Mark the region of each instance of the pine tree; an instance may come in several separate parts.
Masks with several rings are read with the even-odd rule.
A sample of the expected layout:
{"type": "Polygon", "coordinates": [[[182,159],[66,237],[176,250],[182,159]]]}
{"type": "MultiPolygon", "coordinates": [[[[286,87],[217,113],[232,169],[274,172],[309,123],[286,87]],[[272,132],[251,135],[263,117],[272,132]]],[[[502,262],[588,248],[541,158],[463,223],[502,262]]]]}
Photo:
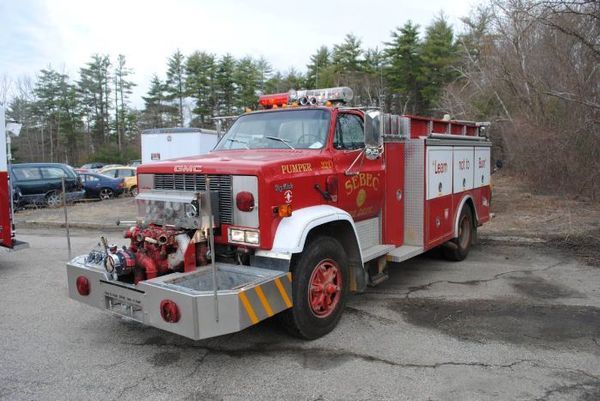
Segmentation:
{"type": "Polygon", "coordinates": [[[440,15],[426,30],[426,34],[421,53],[422,65],[420,73],[421,93],[426,110],[432,110],[435,106],[445,85],[453,81],[456,77],[456,72],[452,69],[458,58],[457,47],[455,42],[452,28],[445,19],[444,15],[440,15]]]}
{"type": "Polygon", "coordinates": [[[307,66],[306,85],[308,89],[327,87],[332,85],[331,66],[330,54],[329,49],[325,46],[321,46],[317,51],[317,52],[310,57],[310,62],[307,66]]]}
{"type": "Polygon", "coordinates": [[[165,87],[168,99],[174,102],[174,106],[176,111],[173,115],[173,122],[178,126],[183,126],[184,122],[183,111],[183,104],[186,92],[185,85],[186,78],[185,63],[185,56],[178,49],[168,60],[166,83],[165,87]]]}
{"type": "Polygon", "coordinates": [[[276,71],[265,83],[265,88],[264,93],[272,94],[273,93],[280,93],[288,90],[291,88],[283,88],[283,75],[280,71],[276,71]]]}
{"type": "Polygon", "coordinates": [[[78,82],[78,89],[80,96],[80,101],[88,120],[91,129],[92,143],[92,150],[104,144],[110,132],[110,123],[109,112],[111,107],[110,96],[111,89],[109,83],[111,80],[109,69],[111,64],[108,56],[95,54],[86,66],[80,69],[80,79],[78,82]]]}
{"type": "Polygon", "coordinates": [[[258,97],[259,82],[261,78],[260,73],[254,60],[249,57],[244,57],[237,62],[235,67],[234,78],[236,85],[237,92],[235,98],[238,111],[242,111],[245,107],[256,108],[258,97]]]}
{"type": "Polygon", "coordinates": [[[216,71],[217,67],[216,62],[215,55],[204,52],[200,52],[196,51],[187,58],[186,65],[186,81],[187,95],[195,99],[195,106],[192,112],[199,117],[200,122],[200,126],[205,126],[208,122],[214,110],[216,102],[215,94],[216,78],[216,71]]]}
{"type": "Polygon", "coordinates": [[[391,33],[392,41],[385,43],[385,53],[389,62],[385,70],[385,74],[391,93],[392,101],[395,111],[401,113],[409,112],[413,114],[417,114],[422,113],[421,86],[423,80],[419,77],[422,71],[421,49],[422,45],[419,39],[419,27],[408,21],[403,27],[399,27],[391,33]]]}
{"type": "Polygon", "coordinates": [[[259,74],[258,88],[261,93],[265,93],[265,87],[266,83],[270,78],[273,71],[271,64],[262,56],[256,61],[256,67],[259,74]]]}
{"type": "Polygon", "coordinates": [[[218,63],[216,75],[216,87],[217,99],[219,99],[217,106],[217,111],[218,115],[230,115],[233,111],[236,92],[235,74],[236,60],[229,54],[227,54],[221,58],[218,63]]]}
{"type": "Polygon", "coordinates": [[[165,126],[165,119],[164,114],[167,107],[166,103],[165,86],[164,84],[157,75],[153,75],[150,83],[150,87],[147,93],[147,96],[143,97],[145,104],[145,108],[143,114],[144,126],[148,128],[161,128],[165,126]]]}
{"type": "Polygon", "coordinates": [[[49,140],[49,161],[63,160],[67,161],[76,157],[81,120],[77,109],[78,105],[76,89],[69,81],[69,77],[50,68],[41,70],[34,90],[37,100],[33,105],[35,113],[43,118],[42,122],[49,140]]]}
{"type": "Polygon", "coordinates": [[[124,138],[130,134],[127,122],[129,111],[128,99],[132,92],[132,88],[136,85],[127,78],[134,73],[130,68],[126,67],[126,60],[124,55],[119,55],[117,59],[117,63],[115,67],[114,75],[115,91],[115,127],[117,135],[117,141],[119,152],[122,153],[123,147],[122,147],[124,138]]]}
{"type": "Polygon", "coordinates": [[[343,43],[334,46],[332,54],[332,62],[335,66],[338,73],[344,73],[361,71],[362,67],[360,58],[363,53],[361,47],[362,41],[352,34],[347,34],[343,43]]]}

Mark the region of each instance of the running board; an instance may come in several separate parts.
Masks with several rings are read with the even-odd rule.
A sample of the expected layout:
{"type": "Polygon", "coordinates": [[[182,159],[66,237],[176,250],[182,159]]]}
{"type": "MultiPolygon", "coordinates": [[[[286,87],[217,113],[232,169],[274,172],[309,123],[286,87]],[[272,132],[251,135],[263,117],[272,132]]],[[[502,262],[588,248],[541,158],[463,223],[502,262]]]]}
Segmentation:
{"type": "Polygon", "coordinates": [[[387,254],[387,260],[390,262],[402,262],[413,257],[418,255],[424,252],[423,247],[412,246],[408,245],[403,245],[393,250],[387,254]]]}
{"type": "Polygon", "coordinates": [[[395,249],[395,245],[375,245],[368,248],[362,250],[362,255],[363,263],[365,263],[387,254],[391,251],[395,249]]]}

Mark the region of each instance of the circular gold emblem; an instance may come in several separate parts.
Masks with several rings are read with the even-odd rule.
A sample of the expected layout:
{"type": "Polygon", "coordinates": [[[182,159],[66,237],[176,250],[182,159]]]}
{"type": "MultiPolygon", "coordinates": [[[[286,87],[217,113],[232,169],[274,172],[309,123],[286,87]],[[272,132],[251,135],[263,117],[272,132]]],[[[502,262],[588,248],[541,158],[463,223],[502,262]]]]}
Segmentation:
{"type": "Polygon", "coordinates": [[[363,206],[366,200],[367,196],[366,192],[364,189],[360,189],[358,192],[356,200],[356,204],[359,208],[363,206]]]}

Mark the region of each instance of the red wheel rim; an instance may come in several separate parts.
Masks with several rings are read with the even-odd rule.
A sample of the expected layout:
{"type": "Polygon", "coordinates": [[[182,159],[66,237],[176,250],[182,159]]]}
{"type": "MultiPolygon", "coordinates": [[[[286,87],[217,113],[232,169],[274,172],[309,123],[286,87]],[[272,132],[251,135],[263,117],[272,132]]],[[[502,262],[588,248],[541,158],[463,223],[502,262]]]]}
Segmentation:
{"type": "Polygon", "coordinates": [[[311,312],[316,316],[320,318],[324,318],[330,315],[336,308],[340,300],[343,283],[339,267],[335,261],[329,259],[325,259],[317,264],[310,277],[308,292],[308,296],[311,312]]]}

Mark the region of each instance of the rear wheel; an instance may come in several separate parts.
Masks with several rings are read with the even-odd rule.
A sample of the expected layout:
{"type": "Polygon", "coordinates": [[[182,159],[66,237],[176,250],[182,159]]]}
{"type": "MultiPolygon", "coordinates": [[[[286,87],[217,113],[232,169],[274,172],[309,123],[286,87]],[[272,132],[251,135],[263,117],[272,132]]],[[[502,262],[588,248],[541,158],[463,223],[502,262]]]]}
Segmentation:
{"type": "Polygon", "coordinates": [[[112,189],[108,188],[102,188],[99,193],[99,198],[102,200],[106,200],[110,199],[114,196],[114,192],[112,189]]]}
{"type": "Polygon", "coordinates": [[[314,238],[303,253],[293,269],[292,295],[293,299],[293,307],[282,314],[282,321],[289,332],[296,336],[306,339],[316,339],[332,331],[341,317],[346,300],[348,289],[348,261],[343,249],[336,239],[326,236],[314,238]]]}
{"type": "Polygon", "coordinates": [[[130,192],[131,196],[135,197],[136,196],[138,195],[138,190],[137,186],[133,186],[132,188],[131,186],[130,192]]]}
{"type": "Polygon", "coordinates": [[[62,194],[59,192],[55,191],[46,195],[46,205],[49,207],[54,208],[58,207],[62,205],[62,194]]]}
{"type": "Polygon", "coordinates": [[[462,261],[467,257],[473,240],[475,228],[473,220],[473,216],[469,206],[465,205],[462,210],[459,218],[458,237],[452,240],[444,246],[444,255],[446,259],[453,261],[462,261]]]}

